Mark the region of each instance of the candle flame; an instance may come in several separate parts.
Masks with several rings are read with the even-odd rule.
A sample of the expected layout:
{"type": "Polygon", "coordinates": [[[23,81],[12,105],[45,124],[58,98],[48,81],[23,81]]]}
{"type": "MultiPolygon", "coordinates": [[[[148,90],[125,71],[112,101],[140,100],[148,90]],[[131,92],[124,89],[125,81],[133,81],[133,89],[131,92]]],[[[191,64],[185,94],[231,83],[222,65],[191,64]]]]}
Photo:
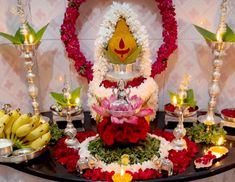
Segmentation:
{"type": "Polygon", "coordinates": [[[217,145],[222,145],[224,142],[224,138],[222,137],[220,137],[217,143],[217,145]]]}

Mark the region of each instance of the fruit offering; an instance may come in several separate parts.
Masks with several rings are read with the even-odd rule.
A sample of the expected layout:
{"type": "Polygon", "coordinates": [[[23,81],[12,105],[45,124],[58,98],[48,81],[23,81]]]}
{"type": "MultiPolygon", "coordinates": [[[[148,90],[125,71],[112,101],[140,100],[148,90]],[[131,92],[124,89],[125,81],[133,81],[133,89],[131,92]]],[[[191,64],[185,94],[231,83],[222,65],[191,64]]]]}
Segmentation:
{"type": "Polygon", "coordinates": [[[1,108],[0,113],[0,138],[5,138],[9,139],[14,143],[14,147],[19,148],[32,148],[36,150],[40,149],[46,145],[47,145],[51,138],[51,135],[49,131],[49,123],[45,122],[41,119],[40,115],[33,115],[29,113],[27,114],[21,114],[19,109],[18,109],[7,111],[1,108]]]}

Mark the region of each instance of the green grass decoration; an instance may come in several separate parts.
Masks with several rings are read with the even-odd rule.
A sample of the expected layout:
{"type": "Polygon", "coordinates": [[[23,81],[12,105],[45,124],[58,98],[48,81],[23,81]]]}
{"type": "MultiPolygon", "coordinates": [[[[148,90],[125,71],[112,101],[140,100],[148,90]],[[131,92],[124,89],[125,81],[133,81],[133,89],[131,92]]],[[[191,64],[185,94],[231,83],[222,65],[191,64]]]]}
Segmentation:
{"type": "Polygon", "coordinates": [[[109,147],[105,146],[102,140],[98,137],[90,142],[88,148],[88,149],[92,155],[96,157],[100,160],[108,164],[112,163],[113,162],[120,162],[121,157],[124,153],[125,154],[129,155],[130,164],[135,164],[139,163],[141,164],[145,161],[150,160],[155,156],[156,156],[160,157],[159,150],[160,144],[160,140],[159,140],[154,137],[147,136],[146,140],[142,141],[135,145],[121,146],[115,146],[109,147]]]}

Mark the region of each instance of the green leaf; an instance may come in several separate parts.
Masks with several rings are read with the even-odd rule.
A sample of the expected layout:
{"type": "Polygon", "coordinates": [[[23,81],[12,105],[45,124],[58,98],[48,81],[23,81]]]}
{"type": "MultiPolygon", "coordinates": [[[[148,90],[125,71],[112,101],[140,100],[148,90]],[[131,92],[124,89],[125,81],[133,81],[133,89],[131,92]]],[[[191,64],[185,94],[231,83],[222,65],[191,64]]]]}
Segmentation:
{"type": "Polygon", "coordinates": [[[111,51],[104,49],[104,52],[106,56],[109,60],[111,63],[115,64],[119,64],[123,63],[116,54],[115,54],[111,51]]]}
{"type": "Polygon", "coordinates": [[[141,47],[137,47],[133,53],[131,55],[126,58],[125,63],[126,64],[130,64],[135,62],[140,53],[142,49],[141,47]]]}
{"type": "Polygon", "coordinates": [[[187,97],[184,101],[184,103],[188,104],[187,105],[187,106],[195,108],[196,104],[196,102],[194,98],[194,94],[193,89],[189,89],[188,91],[187,89],[187,97]]]}
{"type": "Polygon", "coordinates": [[[53,98],[56,102],[62,106],[65,106],[67,104],[66,100],[63,95],[64,94],[53,92],[50,93],[53,98]]]}
{"type": "Polygon", "coordinates": [[[234,42],[235,40],[235,35],[232,29],[231,30],[231,26],[230,28],[228,24],[226,24],[226,32],[223,37],[224,42],[234,42]]]}
{"type": "Polygon", "coordinates": [[[21,44],[21,43],[18,39],[13,36],[12,35],[1,32],[0,31],[0,36],[1,36],[8,40],[14,44],[21,44]]]}
{"type": "Polygon", "coordinates": [[[15,37],[22,45],[24,42],[25,37],[21,34],[20,28],[19,27],[15,34],[15,37]]]}
{"type": "Polygon", "coordinates": [[[226,36],[224,36],[224,42],[235,42],[235,34],[226,34],[226,36]]]}
{"type": "Polygon", "coordinates": [[[216,35],[213,33],[203,28],[196,25],[194,25],[194,26],[199,33],[203,36],[206,41],[216,41],[216,35]]]}
{"type": "MultiPolygon", "coordinates": [[[[36,33],[32,26],[29,26],[31,25],[27,23],[27,24],[29,31],[29,35],[30,33],[33,37],[34,39],[36,37],[36,33]]],[[[34,42],[35,42],[35,41],[34,40],[34,42]]]]}
{"type": "Polygon", "coordinates": [[[35,38],[34,44],[35,42],[35,44],[41,41],[43,35],[47,28],[49,24],[49,23],[43,27],[36,33],[35,38]]]}
{"type": "Polygon", "coordinates": [[[168,91],[168,92],[170,99],[170,103],[173,104],[173,99],[175,96],[178,102],[180,99],[178,94],[170,91],[168,91]]]}
{"type": "Polygon", "coordinates": [[[76,103],[76,99],[79,98],[80,98],[80,93],[81,87],[79,87],[75,89],[71,92],[71,96],[70,103],[75,104],[76,103]]]}

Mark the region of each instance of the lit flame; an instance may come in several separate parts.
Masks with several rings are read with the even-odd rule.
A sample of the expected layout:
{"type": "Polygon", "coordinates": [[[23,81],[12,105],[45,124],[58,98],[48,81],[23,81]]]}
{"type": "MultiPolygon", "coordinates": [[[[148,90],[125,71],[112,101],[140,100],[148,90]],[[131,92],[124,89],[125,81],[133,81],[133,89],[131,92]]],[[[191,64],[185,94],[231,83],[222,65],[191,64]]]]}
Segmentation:
{"type": "Polygon", "coordinates": [[[76,105],[79,105],[80,103],[80,99],[78,98],[77,97],[75,101],[76,105]]]}
{"type": "Polygon", "coordinates": [[[121,168],[120,175],[123,176],[124,176],[125,172],[123,168],[121,168]]]}
{"type": "Polygon", "coordinates": [[[216,38],[218,42],[222,42],[223,40],[222,39],[222,35],[223,35],[221,30],[219,29],[216,34],[216,38]]]}
{"type": "Polygon", "coordinates": [[[224,142],[224,138],[222,137],[220,137],[217,143],[217,145],[222,145],[224,142]]]}
{"type": "Polygon", "coordinates": [[[34,40],[33,34],[32,36],[30,33],[29,38],[29,43],[32,44],[34,40]]]}
{"type": "Polygon", "coordinates": [[[174,106],[178,105],[177,104],[177,97],[175,96],[174,95],[172,101],[174,106]]]}

